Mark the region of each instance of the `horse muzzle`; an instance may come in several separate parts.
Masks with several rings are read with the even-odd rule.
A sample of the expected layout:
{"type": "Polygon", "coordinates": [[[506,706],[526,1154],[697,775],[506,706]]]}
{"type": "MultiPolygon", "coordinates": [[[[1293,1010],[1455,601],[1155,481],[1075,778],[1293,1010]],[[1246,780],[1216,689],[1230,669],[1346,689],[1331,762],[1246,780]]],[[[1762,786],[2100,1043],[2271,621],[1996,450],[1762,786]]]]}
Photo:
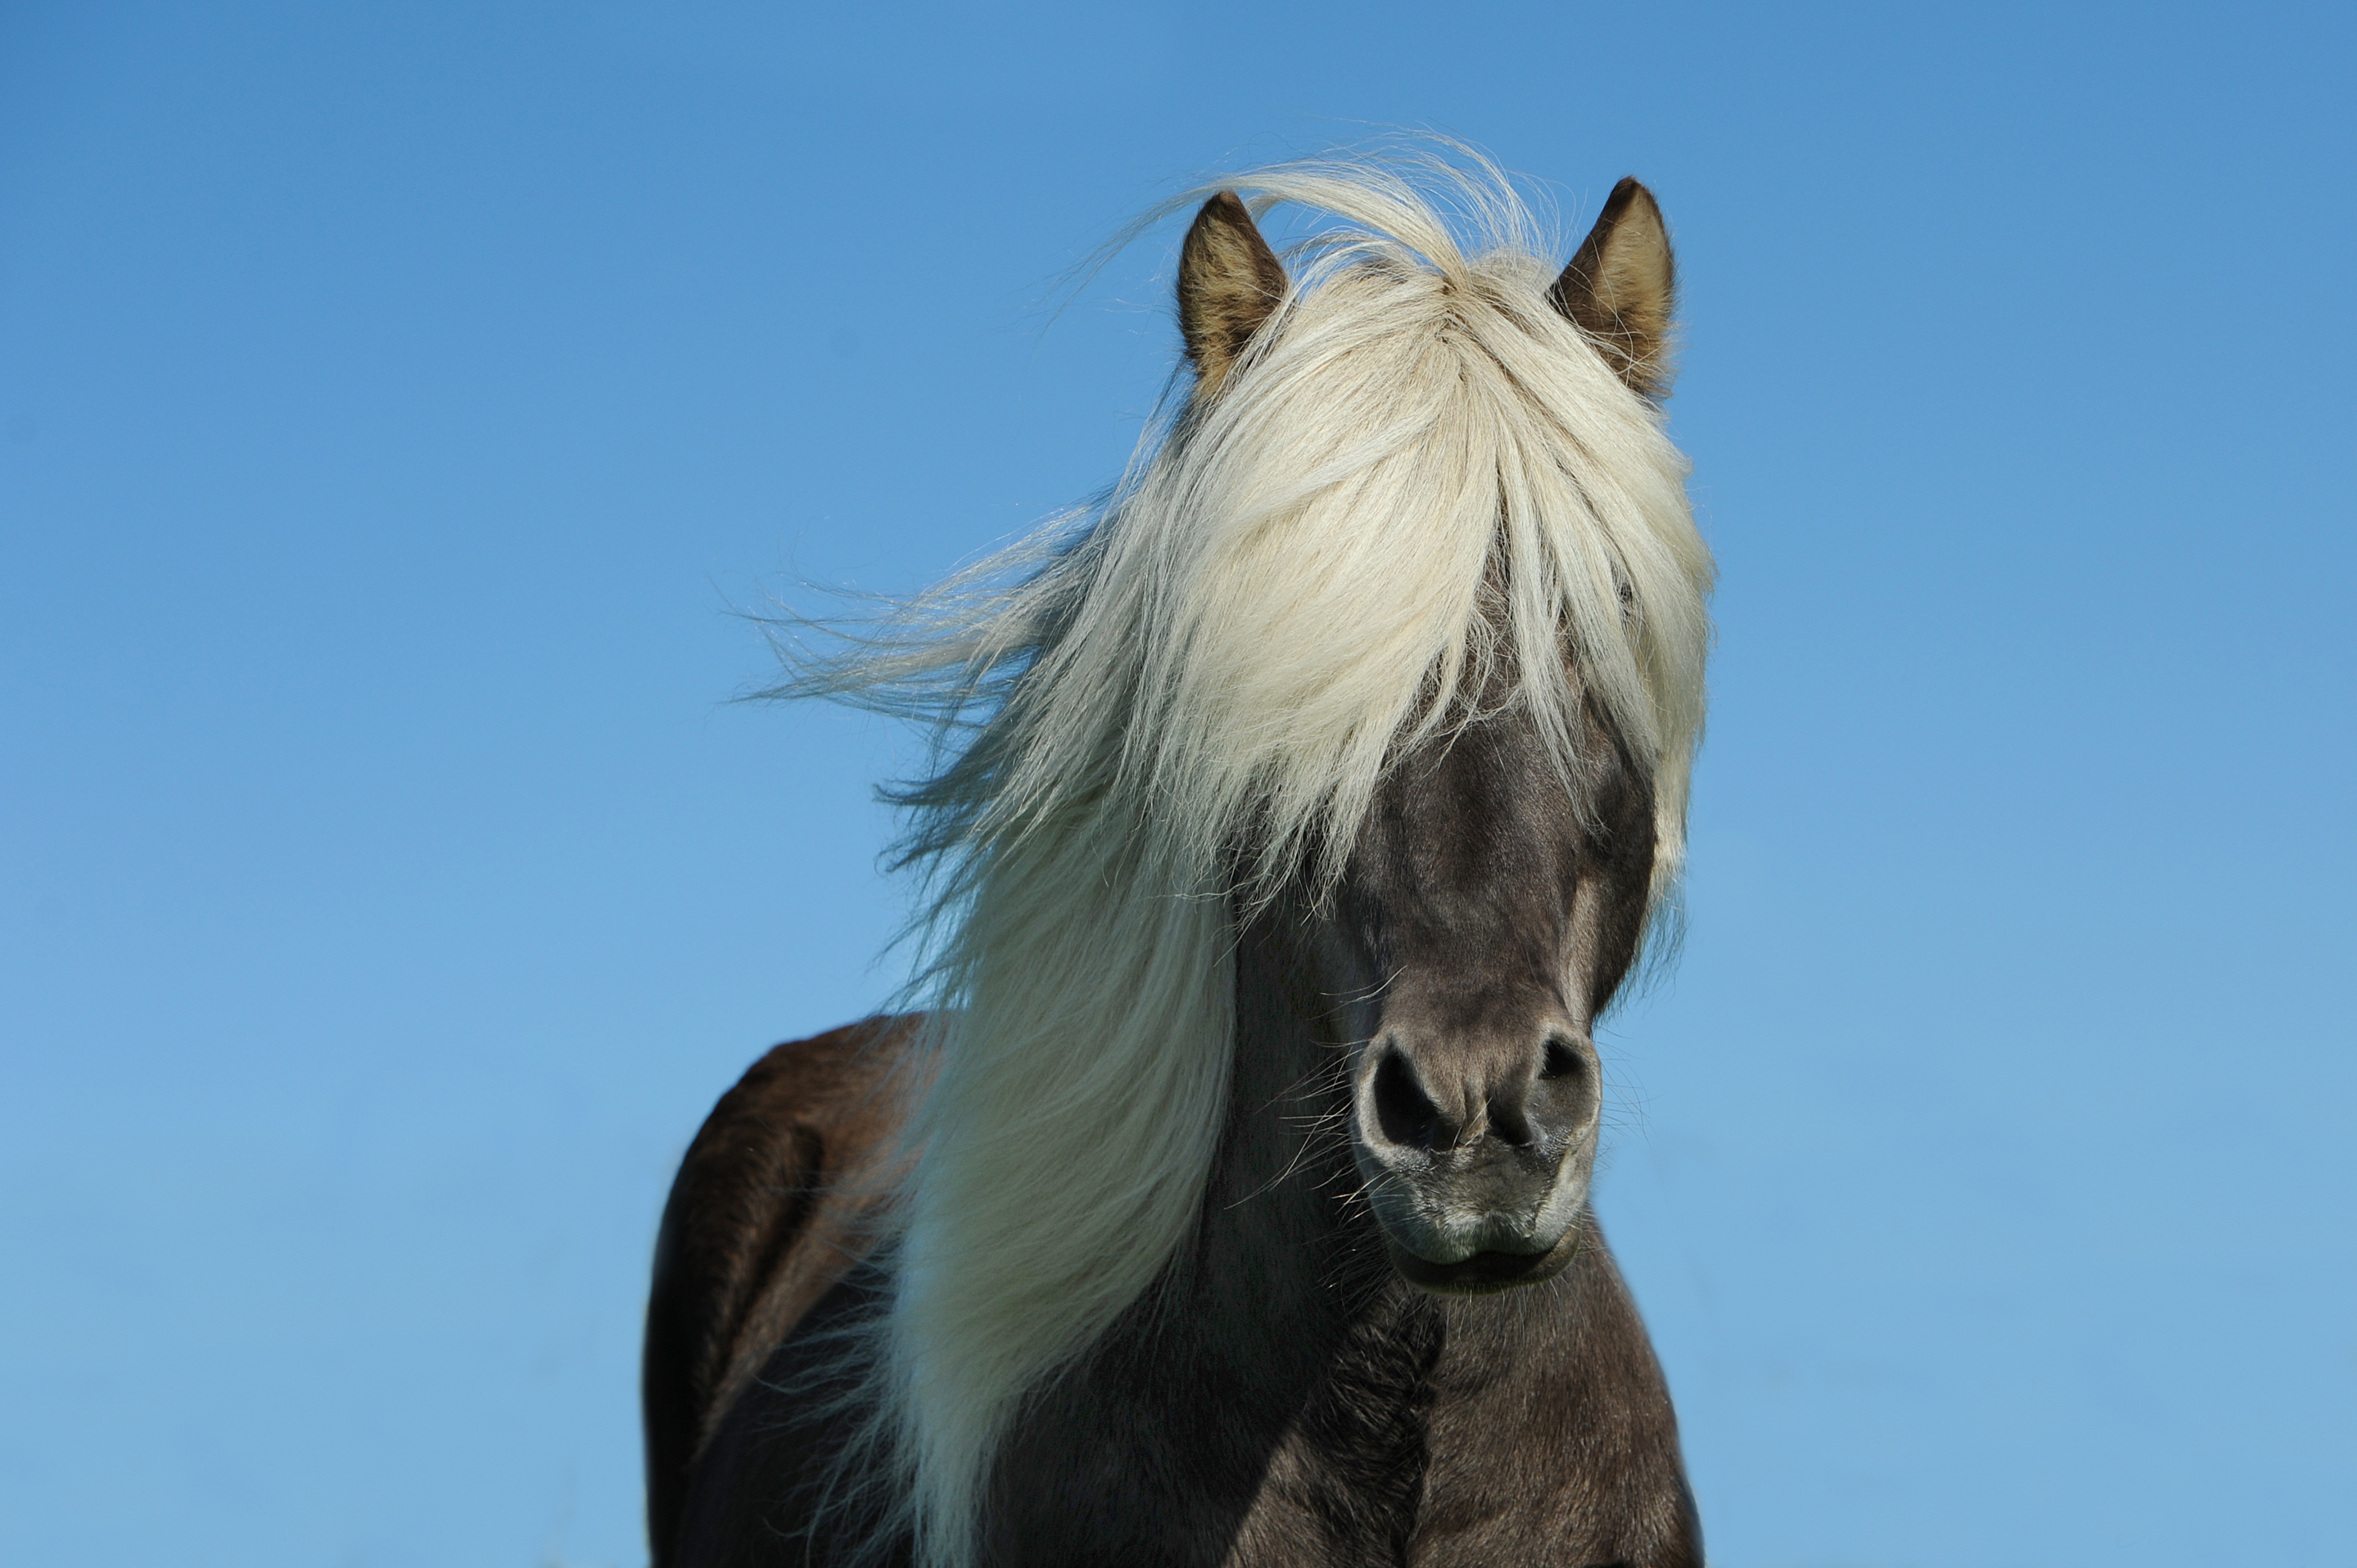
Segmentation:
{"type": "Polygon", "coordinates": [[[1422,1288],[1452,1294],[1495,1292],[1541,1282],[1560,1272],[1577,1254],[1601,1111],[1594,1047],[1583,1034],[1548,1029],[1536,1048],[1478,1050],[1388,1030],[1370,1045],[1354,1102],[1353,1153],[1367,1197],[1397,1272],[1422,1288]]]}
{"type": "Polygon", "coordinates": [[[1357,1142],[1353,1146],[1364,1187],[1394,1269],[1414,1285],[1446,1294],[1484,1294],[1540,1283],[1560,1272],[1577,1255],[1592,1160],[1591,1138],[1575,1148],[1475,1151],[1471,1158],[1417,1158],[1357,1142]]]}

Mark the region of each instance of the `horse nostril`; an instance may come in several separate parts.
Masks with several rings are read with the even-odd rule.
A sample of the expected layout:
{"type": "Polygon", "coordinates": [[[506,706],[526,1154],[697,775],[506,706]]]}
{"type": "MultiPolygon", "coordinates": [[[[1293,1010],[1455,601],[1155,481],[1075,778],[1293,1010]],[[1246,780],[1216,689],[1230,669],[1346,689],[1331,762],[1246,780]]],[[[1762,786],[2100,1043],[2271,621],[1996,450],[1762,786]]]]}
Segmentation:
{"type": "Polygon", "coordinates": [[[1382,1135],[1393,1144],[1434,1150],[1449,1143],[1455,1128],[1422,1088],[1401,1051],[1388,1048],[1376,1069],[1372,1092],[1375,1118],[1382,1135]]]}
{"type": "Polygon", "coordinates": [[[1586,1060],[1571,1042],[1561,1035],[1550,1035],[1545,1042],[1539,1077],[1544,1081],[1553,1081],[1576,1078],[1586,1071],[1586,1060]]]}

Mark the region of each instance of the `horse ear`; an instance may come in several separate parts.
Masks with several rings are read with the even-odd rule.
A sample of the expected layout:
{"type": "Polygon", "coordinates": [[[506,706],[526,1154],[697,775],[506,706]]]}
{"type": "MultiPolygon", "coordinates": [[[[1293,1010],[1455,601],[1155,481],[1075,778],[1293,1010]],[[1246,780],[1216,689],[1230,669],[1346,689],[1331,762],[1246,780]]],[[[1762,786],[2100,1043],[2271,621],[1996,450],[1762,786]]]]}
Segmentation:
{"type": "Polygon", "coordinates": [[[1666,396],[1672,376],[1669,350],[1675,287],[1674,261],[1665,222],[1653,196],[1633,177],[1623,177],[1614,188],[1591,231],[1548,292],[1553,304],[1585,331],[1627,386],[1655,401],[1666,396]]]}
{"type": "Polygon", "coordinates": [[[1187,354],[1198,371],[1200,391],[1208,392],[1216,387],[1242,355],[1254,333],[1267,320],[1282,299],[1287,284],[1286,271],[1237,195],[1224,190],[1208,199],[1186,236],[1179,263],[1178,285],[1179,321],[1187,354]]]}

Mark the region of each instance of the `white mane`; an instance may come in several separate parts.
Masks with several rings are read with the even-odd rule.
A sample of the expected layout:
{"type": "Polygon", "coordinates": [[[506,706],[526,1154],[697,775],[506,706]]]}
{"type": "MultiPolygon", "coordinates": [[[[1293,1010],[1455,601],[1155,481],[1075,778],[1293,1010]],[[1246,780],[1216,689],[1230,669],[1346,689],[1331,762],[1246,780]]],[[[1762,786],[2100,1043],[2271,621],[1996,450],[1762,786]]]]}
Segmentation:
{"type": "Polygon", "coordinates": [[[909,1133],[919,1155],[899,1191],[897,1289],[870,1372],[927,1568],[966,1568],[991,1459],[1023,1396],[1091,1345],[1145,1291],[1189,1231],[1224,1118],[1232,1015],[1231,908],[1297,874],[1330,878],[1395,747],[1442,723],[1504,647],[1573,651],[1511,661],[1516,693],[1566,757],[1583,690],[1615,721],[1658,801],[1656,899],[1680,866],[1690,765],[1701,722],[1710,568],[1662,421],[1545,296],[1560,264],[1538,252],[1528,211],[1493,169],[1328,162],[1285,166],[1204,187],[1327,212],[1344,226],[1293,250],[1288,297],[1215,395],[1148,436],[1126,482],[1107,499],[890,614],[844,659],[803,661],[784,692],[842,696],[942,723],[945,765],[901,796],[915,816],[909,857],[931,874],[932,1068],[909,1133]]]}

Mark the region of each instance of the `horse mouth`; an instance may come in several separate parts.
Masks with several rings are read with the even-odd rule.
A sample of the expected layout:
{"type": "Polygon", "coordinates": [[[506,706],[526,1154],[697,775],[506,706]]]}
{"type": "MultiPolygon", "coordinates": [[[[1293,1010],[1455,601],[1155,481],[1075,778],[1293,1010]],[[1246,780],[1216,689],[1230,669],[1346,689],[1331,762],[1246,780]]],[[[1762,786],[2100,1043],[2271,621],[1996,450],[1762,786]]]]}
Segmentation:
{"type": "Polygon", "coordinates": [[[1440,1294],[1497,1294],[1551,1280],[1570,1263],[1578,1251],[1578,1228],[1575,1225],[1551,1248],[1541,1252],[1477,1251],[1457,1262],[1438,1263],[1420,1258],[1386,1236],[1385,1243],[1392,1263],[1401,1276],[1419,1288],[1440,1294]]]}

